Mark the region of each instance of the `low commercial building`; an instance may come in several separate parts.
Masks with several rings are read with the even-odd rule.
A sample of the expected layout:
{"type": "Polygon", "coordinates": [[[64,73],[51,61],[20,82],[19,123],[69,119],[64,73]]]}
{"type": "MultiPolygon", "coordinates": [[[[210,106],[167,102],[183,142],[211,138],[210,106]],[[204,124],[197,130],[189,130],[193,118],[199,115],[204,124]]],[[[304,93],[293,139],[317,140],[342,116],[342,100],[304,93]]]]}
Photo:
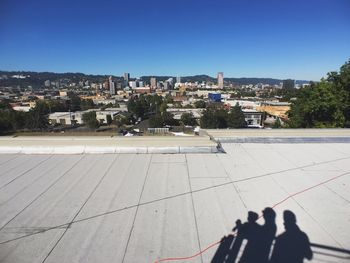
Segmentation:
{"type": "Polygon", "coordinates": [[[107,123],[108,117],[106,116],[110,115],[112,119],[120,113],[120,111],[112,110],[106,110],[102,111],[96,111],[96,119],[101,123],[107,123]]]}
{"type": "Polygon", "coordinates": [[[82,123],[80,118],[79,122],[75,119],[75,113],[69,112],[56,112],[54,113],[49,114],[49,123],[53,125],[57,124],[66,125],[71,125],[75,123],[82,123]]]}
{"type": "Polygon", "coordinates": [[[194,118],[199,119],[202,115],[202,111],[203,113],[204,109],[200,109],[182,108],[169,108],[165,111],[172,113],[174,115],[174,119],[180,120],[183,113],[192,113],[194,118]]]}
{"type": "Polygon", "coordinates": [[[83,114],[91,111],[95,111],[96,113],[96,119],[101,123],[107,123],[107,116],[110,115],[112,119],[120,113],[120,110],[109,110],[107,109],[102,111],[97,109],[89,109],[91,110],[72,112],[57,112],[50,114],[49,115],[49,120],[50,124],[72,125],[75,124],[83,124],[83,114]]]}
{"type": "Polygon", "coordinates": [[[263,123],[262,121],[263,117],[263,112],[255,111],[256,110],[243,109],[243,111],[247,125],[248,128],[261,128],[263,123]]]}

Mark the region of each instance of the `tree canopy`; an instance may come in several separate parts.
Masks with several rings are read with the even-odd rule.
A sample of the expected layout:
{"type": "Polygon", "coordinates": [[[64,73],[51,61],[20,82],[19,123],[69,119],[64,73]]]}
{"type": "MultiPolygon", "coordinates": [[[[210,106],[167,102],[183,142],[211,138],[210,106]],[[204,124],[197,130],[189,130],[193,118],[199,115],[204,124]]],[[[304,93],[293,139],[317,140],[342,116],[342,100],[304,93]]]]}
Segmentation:
{"type": "Polygon", "coordinates": [[[292,102],[290,111],[288,113],[290,119],[289,122],[289,126],[293,128],[310,128],[314,127],[318,128],[329,127],[350,127],[350,60],[342,66],[339,72],[331,72],[326,79],[322,79],[319,83],[311,83],[311,85],[300,89],[296,100],[292,102]]]}
{"type": "Polygon", "coordinates": [[[246,127],[247,124],[246,123],[244,114],[241,108],[237,103],[231,110],[229,114],[228,115],[228,127],[233,128],[242,128],[246,127]]]}
{"type": "Polygon", "coordinates": [[[82,116],[82,119],[85,124],[91,129],[96,129],[98,128],[100,123],[99,122],[96,118],[96,113],[95,111],[91,111],[86,113],[85,112],[82,116]]]}
{"type": "Polygon", "coordinates": [[[142,95],[131,98],[130,99],[127,106],[128,107],[128,111],[133,114],[136,118],[140,118],[143,119],[148,116],[154,114],[152,115],[157,114],[162,110],[166,109],[166,105],[164,103],[162,107],[163,99],[161,96],[155,95],[142,95]]]}
{"type": "Polygon", "coordinates": [[[196,120],[191,112],[189,113],[183,113],[181,116],[181,121],[183,125],[195,126],[197,124],[196,120]]]}

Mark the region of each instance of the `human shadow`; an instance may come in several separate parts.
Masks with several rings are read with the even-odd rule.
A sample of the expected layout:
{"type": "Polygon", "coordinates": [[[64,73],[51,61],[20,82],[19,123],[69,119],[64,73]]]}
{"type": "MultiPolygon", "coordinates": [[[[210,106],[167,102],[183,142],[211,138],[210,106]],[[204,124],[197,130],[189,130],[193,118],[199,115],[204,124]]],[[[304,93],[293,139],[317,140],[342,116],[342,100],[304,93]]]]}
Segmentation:
{"type": "Polygon", "coordinates": [[[272,253],[270,258],[271,248],[277,229],[275,222],[276,214],[274,210],[268,207],[263,210],[263,217],[265,222],[261,225],[257,223],[258,215],[253,211],[248,212],[247,222],[243,224],[237,219],[236,225],[233,231],[237,231],[235,235],[230,235],[224,237],[211,262],[214,263],[232,263],[236,262],[241,263],[298,263],[303,262],[304,258],[311,260],[313,255],[310,247],[310,243],[306,234],[300,230],[296,223],[296,216],[289,210],[284,211],[283,215],[285,228],[285,232],[277,237],[275,243],[272,253]],[[244,239],[247,241],[242,253],[238,259],[238,256],[244,239]]]}
{"type": "Polygon", "coordinates": [[[294,213],[286,209],[283,214],[284,224],[285,228],[285,232],[278,236],[276,239],[272,253],[270,263],[302,263],[306,259],[311,260],[313,256],[308,236],[303,232],[300,229],[296,223],[296,217],[294,213]]]}
{"type": "Polygon", "coordinates": [[[257,213],[250,211],[248,212],[247,223],[242,224],[240,220],[236,220],[236,225],[233,230],[237,234],[225,236],[221,241],[220,245],[215,254],[211,262],[216,263],[235,262],[242,246],[243,240],[247,240],[247,243],[238,262],[268,262],[271,245],[276,233],[276,227],[275,220],[276,214],[272,208],[265,208],[263,211],[263,217],[266,222],[262,225],[256,224],[259,217],[257,213]]]}

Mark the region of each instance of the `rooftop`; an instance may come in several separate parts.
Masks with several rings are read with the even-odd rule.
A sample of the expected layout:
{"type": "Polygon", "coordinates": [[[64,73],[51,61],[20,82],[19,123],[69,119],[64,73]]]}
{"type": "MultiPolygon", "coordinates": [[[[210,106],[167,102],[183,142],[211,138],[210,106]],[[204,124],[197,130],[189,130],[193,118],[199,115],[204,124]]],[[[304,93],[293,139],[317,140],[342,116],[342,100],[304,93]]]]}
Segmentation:
{"type": "MultiPolygon", "coordinates": [[[[264,207],[276,205],[278,233],[284,232],[282,213],[286,208],[296,213],[298,226],[309,236],[311,242],[332,247],[349,249],[350,237],[350,191],[350,146],[344,143],[303,143],[299,144],[222,143],[225,153],[199,154],[102,154],[43,155],[0,154],[0,262],[146,262],[151,263],[157,260],[172,257],[184,257],[193,255],[219,240],[230,232],[237,218],[245,220],[248,209],[260,213],[264,207]]],[[[331,251],[326,255],[313,247],[315,254],[315,262],[348,262],[349,258],[331,251]]],[[[189,261],[175,262],[210,262],[217,248],[213,247],[189,261]]]]}

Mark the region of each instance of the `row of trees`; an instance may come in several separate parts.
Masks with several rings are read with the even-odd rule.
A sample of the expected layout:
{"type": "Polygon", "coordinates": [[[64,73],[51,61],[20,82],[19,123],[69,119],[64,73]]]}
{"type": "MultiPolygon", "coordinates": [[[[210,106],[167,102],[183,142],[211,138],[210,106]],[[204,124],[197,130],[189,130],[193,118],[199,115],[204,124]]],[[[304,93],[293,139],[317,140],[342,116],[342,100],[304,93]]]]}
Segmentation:
{"type": "Polygon", "coordinates": [[[290,120],[288,124],[290,128],[310,128],[314,127],[318,128],[329,127],[350,127],[350,60],[342,66],[339,72],[330,72],[326,79],[322,79],[319,83],[311,83],[310,86],[300,89],[297,95],[297,99],[292,102],[290,111],[288,112],[290,120]]]}
{"type": "Polygon", "coordinates": [[[4,133],[9,131],[24,130],[24,129],[31,130],[42,130],[47,128],[49,124],[48,119],[48,115],[52,112],[62,112],[84,110],[90,109],[96,107],[91,99],[79,99],[81,98],[72,92],[69,96],[69,100],[47,100],[43,101],[39,100],[36,101],[36,106],[28,112],[14,111],[11,106],[9,101],[4,100],[0,104],[0,132],[4,133]]]}
{"type": "Polygon", "coordinates": [[[8,103],[6,102],[1,103],[0,110],[0,132],[5,132],[18,130],[25,129],[36,130],[41,129],[45,129],[48,125],[48,120],[46,115],[48,114],[50,109],[47,103],[38,101],[35,107],[28,112],[14,111],[8,103]]]}
{"type": "Polygon", "coordinates": [[[204,128],[209,128],[213,129],[220,128],[242,128],[246,127],[247,123],[246,125],[244,114],[241,108],[237,103],[229,112],[225,109],[208,108],[204,111],[202,116],[200,120],[201,127],[204,128]]]}

